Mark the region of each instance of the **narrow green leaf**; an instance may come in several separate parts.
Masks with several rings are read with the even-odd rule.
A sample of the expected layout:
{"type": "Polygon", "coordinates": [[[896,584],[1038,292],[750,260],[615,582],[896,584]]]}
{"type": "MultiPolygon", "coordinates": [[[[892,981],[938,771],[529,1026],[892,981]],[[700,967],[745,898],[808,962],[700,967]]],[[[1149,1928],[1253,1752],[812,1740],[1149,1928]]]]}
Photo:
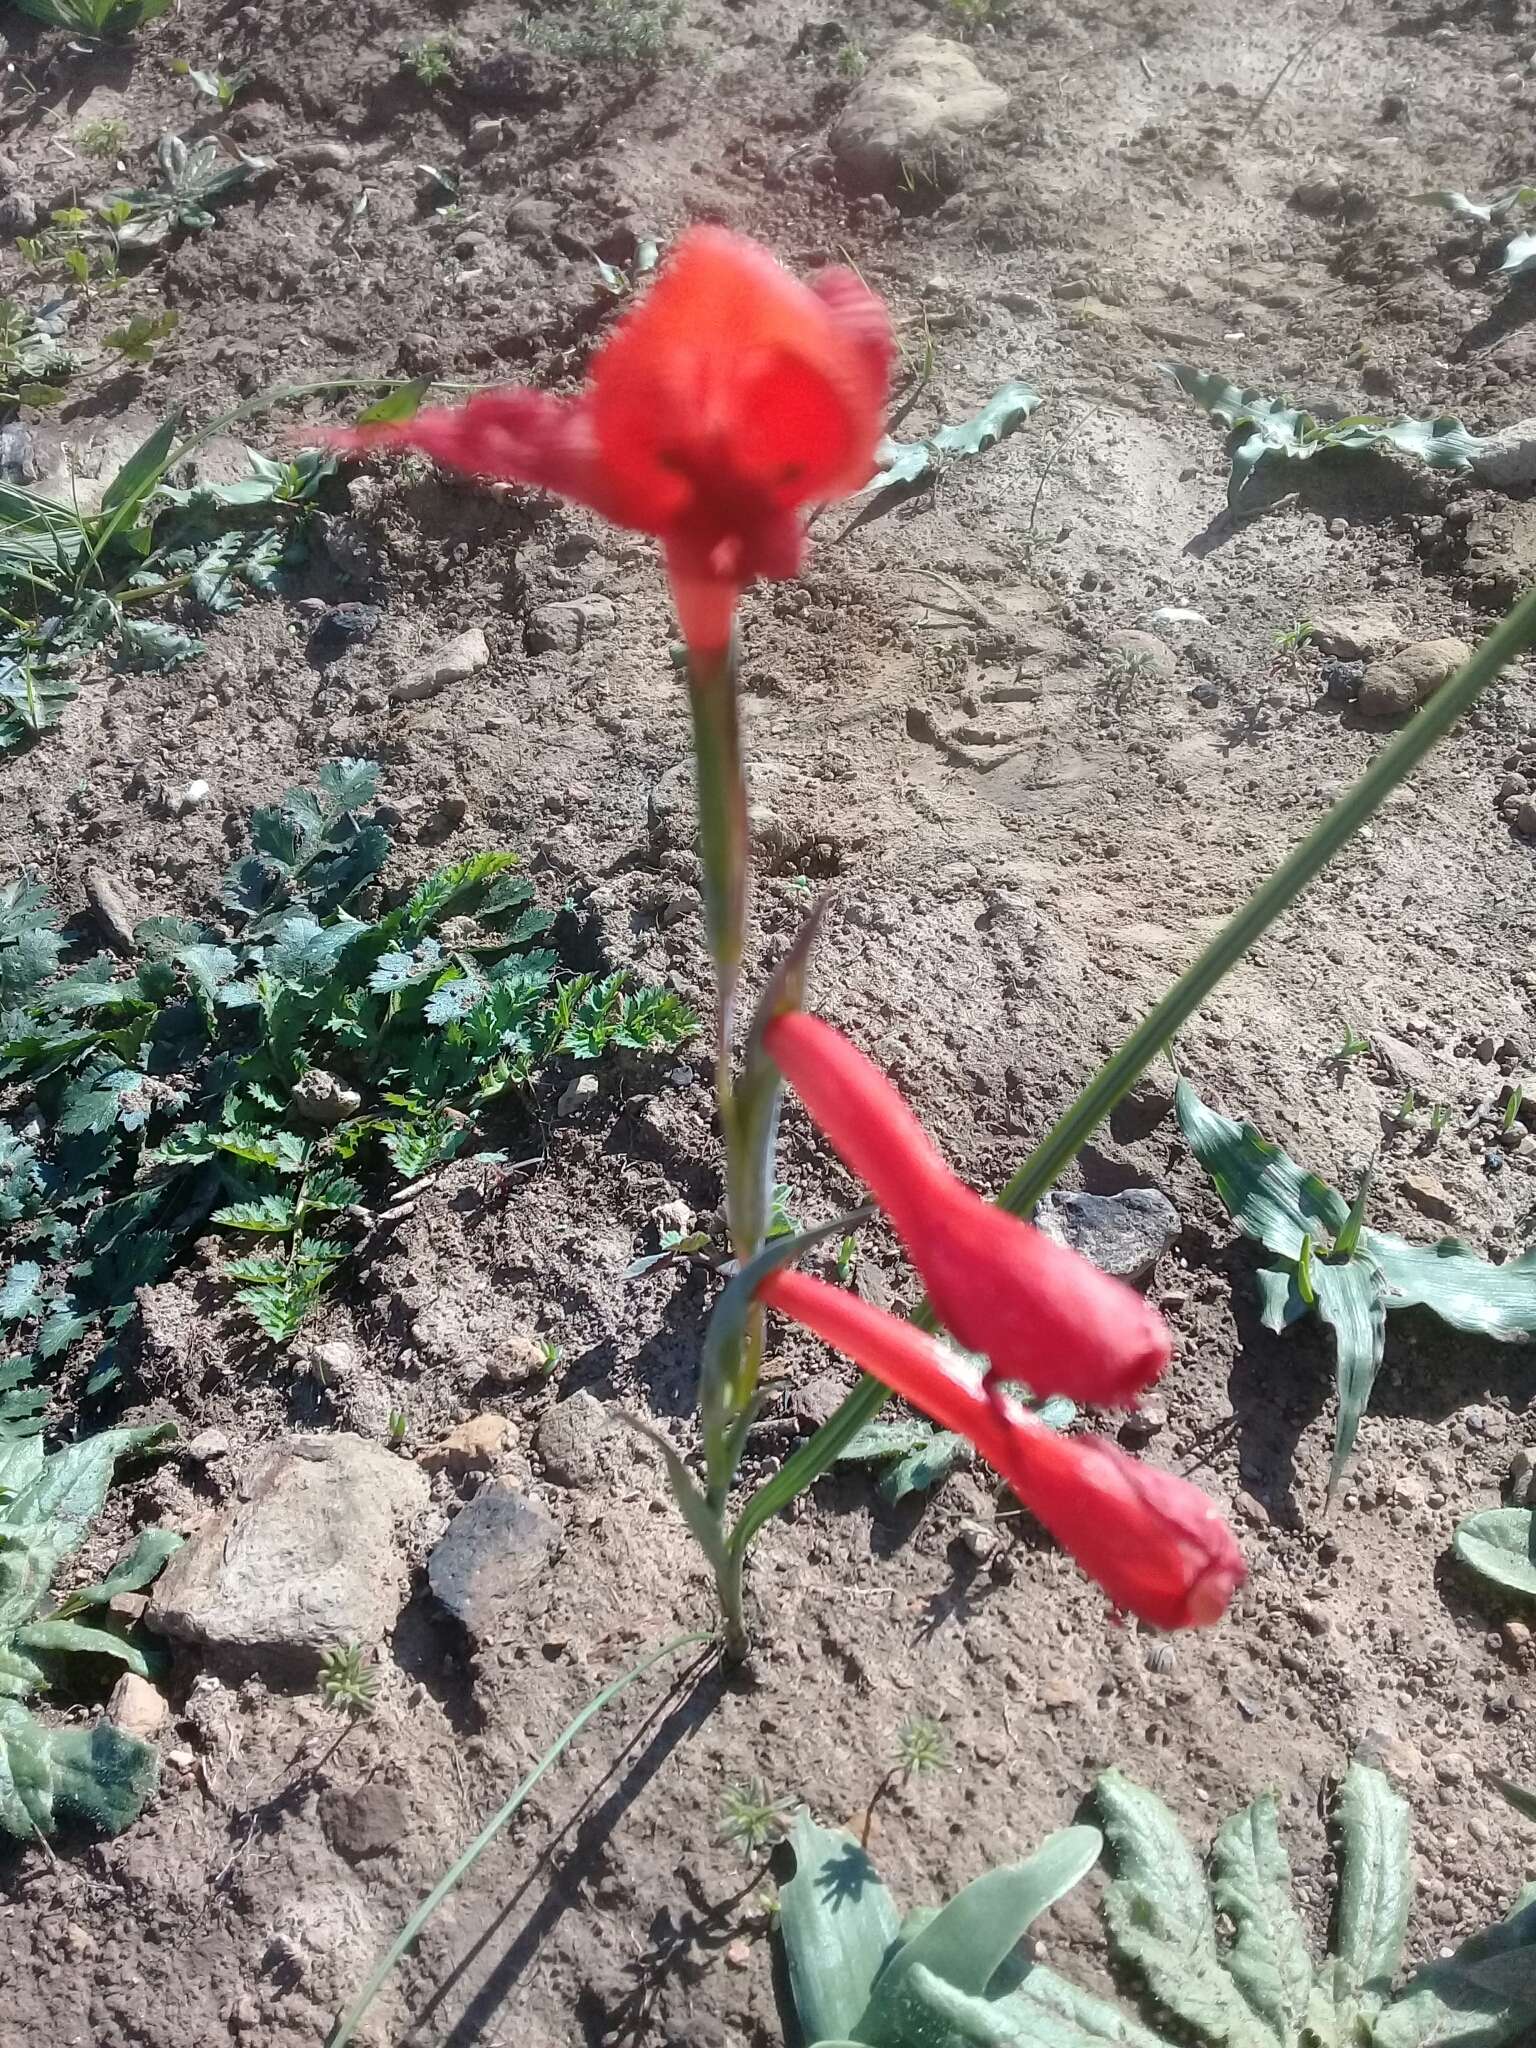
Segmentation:
{"type": "Polygon", "coordinates": [[[396,386],[357,414],[355,424],[359,426],[402,423],[415,417],[432,386],[433,379],[424,377],[408,381],[396,386]]]}
{"type": "Polygon", "coordinates": [[[1453,1540],[1453,1551],[1460,1561],[1487,1581],[1526,1598],[1536,1599],[1536,1513],[1529,1509],[1509,1507],[1475,1513],[1458,1523],[1453,1540]]]}
{"type": "Polygon", "coordinates": [[[796,2013],[808,2045],[852,2036],[868,2004],[877,1975],[897,1939],[900,1922],[894,1903],[865,1851],[844,1831],[823,1829],[802,1811],[796,1818],[791,1838],[796,1867],[794,1877],[779,1890],[780,1924],[796,2013]]]}
{"type": "Polygon", "coordinates": [[[1338,1411],[1328,1485],[1330,1497],[1335,1491],[1352,1450],[1384,1352],[1386,1317],[1378,1273],[1366,1258],[1351,1258],[1341,1263],[1319,1259],[1311,1267],[1317,1314],[1332,1328],[1335,1340],[1338,1411]]]}
{"type": "Polygon", "coordinates": [[[112,515],[112,531],[121,530],[136,509],[162,479],[182,428],[182,415],[178,409],[159,425],[121,467],[102,493],[101,512],[112,515]]]}
{"type": "Polygon", "coordinates": [[[1180,1128],[1239,1228],[1279,1258],[1297,1262],[1306,1236],[1330,1244],[1349,1219],[1349,1205],[1339,1193],[1301,1167],[1248,1123],[1239,1124],[1206,1107],[1188,1081],[1181,1078],[1176,1087],[1175,1106],[1180,1128]]]}
{"type": "Polygon", "coordinates": [[[61,1612],[76,1612],[88,1607],[104,1605],[118,1595],[138,1592],[151,1583],[171,1555],[182,1546],[185,1539],[174,1531],[159,1526],[142,1530],[132,1547],[111,1568],[102,1580],[90,1586],[72,1590],[61,1603],[61,1612]]]}
{"type": "Polygon", "coordinates": [[[84,1624],[68,1618],[50,1618],[18,1628],[13,1640],[25,1650],[58,1653],[86,1653],[113,1657],[140,1677],[148,1677],[149,1669],[142,1652],[113,1631],[84,1624]]]}

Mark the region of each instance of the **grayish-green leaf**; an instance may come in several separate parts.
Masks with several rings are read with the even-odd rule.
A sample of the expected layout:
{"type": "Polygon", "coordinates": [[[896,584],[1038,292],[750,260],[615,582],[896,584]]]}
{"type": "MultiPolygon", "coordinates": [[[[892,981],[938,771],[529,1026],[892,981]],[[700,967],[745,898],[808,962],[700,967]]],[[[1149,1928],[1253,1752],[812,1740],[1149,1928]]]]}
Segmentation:
{"type": "Polygon", "coordinates": [[[1336,1935],[1335,2000],[1340,2016],[1340,2038],[1348,2041],[1359,2022],[1371,2023],[1389,1995],[1400,1962],[1414,1887],[1410,1857],[1410,1809],[1382,1772],[1356,1762],[1346,1772],[1334,1818],[1341,1837],[1341,1869],[1336,1935]]]}
{"type": "Polygon", "coordinates": [[[889,1894],[865,1851],[844,1831],[823,1829],[803,1812],[797,1816],[791,1838],[796,1874],[780,1891],[780,1922],[795,2008],[807,2043],[818,2044],[837,2038],[851,2038],[867,2006],[878,1973],[897,1938],[900,1920],[889,1894]]]}
{"type": "Polygon", "coordinates": [[[1328,1488],[1331,1495],[1336,1489],[1353,1446],[1384,1354],[1386,1315],[1376,1270],[1367,1258],[1353,1257],[1338,1262],[1318,1258],[1310,1265],[1317,1314],[1333,1329],[1336,1351],[1337,1413],[1328,1488]]]}
{"type": "Polygon", "coordinates": [[[1276,1256],[1293,1261],[1300,1258],[1303,1238],[1310,1235],[1325,1250],[1348,1219],[1349,1205],[1338,1192],[1294,1162],[1250,1123],[1239,1124],[1206,1107],[1187,1080],[1179,1079],[1174,1102],[1180,1128],[1239,1228],[1276,1256]]]}
{"type": "Polygon", "coordinates": [[[21,1627],[13,1639],[26,1652],[104,1655],[116,1659],[140,1677],[149,1677],[149,1668],[141,1651],[116,1632],[65,1618],[49,1618],[21,1627]]]}
{"type": "Polygon", "coordinates": [[[1462,192],[1442,188],[1410,195],[1413,203],[1436,206],[1456,217],[1468,219],[1487,225],[1504,218],[1518,207],[1536,204],[1536,187],[1517,186],[1481,202],[1473,200],[1462,192]]]}
{"type": "Polygon", "coordinates": [[[1266,1793],[1222,1824],[1213,1849],[1211,1890],[1214,1903],[1233,1922],[1234,1936],[1225,1965],[1256,2017],[1265,2023],[1280,2048],[1292,2048],[1308,2015],[1313,1989],[1314,1967],[1302,1924],[1293,1902],[1290,1864],[1279,1836],[1274,1797],[1266,1793]]]}
{"type": "Polygon", "coordinates": [[[1493,1584],[1528,1599],[1536,1599],[1536,1512],[1525,1508],[1509,1507],[1473,1513],[1458,1524],[1453,1541],[1454,1554],[1470,1569],[1493,1584]]]}
{"type": "Polygon", "coordinates": [[[1536,1247],[1515,1259],[1497,1265],[1479,1257],[1458,1239],[1446,1239],[1432,1246],[1415,1245],[1399,1237],[1366,1227],[1361,1233],[1360,1249],[1380,1271],[1388,1310],[1423,1305],[1454,1328],[1500,1340],[1517,1340],[1536,1334],[1536,1247]]]}
{"type": "Polygon", "coordinates": [[[1372,2027],[1372,2048],[1527,2048],[1536,2037],[1536,1887],[1528,1886],[1506,1918],[1462,1944],[1449,1958],[1437,1958],[1421,1968],[1402,1993],[1377,2016],[1372,2027]]]}
{"type": "Polygon", "coordinates": [[[912,488],[942,468],[951,458],[985,452],[1022,426],[1042,402],[1040,393],[1016,379],[1001,386],[975,414],[953,425],[942,427],[920,440],[909,442],[883,441],[876,453],[877,472],[856,496],[865,496],[895,487],[912,488]]]}

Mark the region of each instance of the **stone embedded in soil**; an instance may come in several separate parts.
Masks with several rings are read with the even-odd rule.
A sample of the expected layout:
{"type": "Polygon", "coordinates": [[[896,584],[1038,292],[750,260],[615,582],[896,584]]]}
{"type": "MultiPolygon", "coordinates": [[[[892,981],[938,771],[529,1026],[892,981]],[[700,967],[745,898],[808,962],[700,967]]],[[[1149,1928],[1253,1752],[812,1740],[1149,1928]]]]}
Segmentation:
{"type": "Polygon", "coordinates": [[[409,1809],[402,1793],[391,1785],[369,1783],[351,1788],[331,1784],[321,1793],[318,1805],[319,1818],[332,1848],[351,1863],[386,1854],[398,1848],[409,1828],[409,1809]]]}
{"type": "Polygon", "coordinates": [[[1362,716],[1381,719],[1404,719],[1429,700],[1470,656],[1471,648],[1461,640],[1450,637],[1411,643],[1388,657],[1373,662],[1367,670],[1359,691],[1357,704],[1362,716]]]}
{"type": "Polygon", "coordinates": [[[134,929],[136,916],[131,897],[123,885],[101,868],[93,867],[86,870],[83,886],[87,901],[98,926],[113,949],[125,955],[135,953],[134,929]]]}
{"type": "Polygon", "coordinates": [[[492,1469],[517,1434],[509,1418],[492,1411],[485,1411],[461,1422],[439,1443],[424,1448],[418,1455],[418,1462],[429,1472],[444,1470],[455,1476],[492,1469]]]}
{"type": "Polygon", "coordinates": [[[107,1718],[124,1733],[149,1742],[160,1731],[169,1714],[169,1706],[163,1694],[149,1681],[132,1672],[124,1672],[114,1686],[107,1705],[107,1718]]]}
{"type": "Polygon", "coordinates": [[[323,1653],[342,1642],[377,1643],[394,1623],[405,1595],[406,1563],[396,1537],[396,1523],[426,1508],[429,1483],[416,1466],[352,1435],[286,1438],[257,1452],[244,1473],[240,1501],[199,1527],[170,1561],[154,1588],[148,1624],[157,1632],[283,1676],[312,1676],[323,1653]]]}
{"type": "Polygon", "coordinates": [[[550,1480],[574,1491],[592,1487],[604,1481],[613,1462],[612,1438],[614,1427],[602,1403],[589,1393],[579,1392],[553,1405],[540,1420],[535,1434],[534,1448],[550,1480]]]}
{"type": "Polygon", "coordinates": [[[1514,1455],[1507,1473],[1507,1504],[1514,1507],[1536,1507],[1536,1453],[1528,1448],[1521,1448],[1514,1455]]]}
{"type": "Polygon", "coordinates": [[[1506,491],[1525,489],[1536,483],[1536,418],[1525,418],[1510,424],[1487,439],[1472,460],[1472,471],[1478,480],[1491,488],[1506,491]]]}
{"type": "Polygon", "coordinates": [[[446,643],[411,675],[402,677],[390,684],[389,695],[397,701],[417,701],[437,694],[447,688],[469,679],[489,664],[490,652],[485,632],[474,626],[446,643]]]}
{"type": "Polygon", "coordinates": [[[564,1088],[557,1102],[556,1115],[563,1118],[577,1114],[590,1103],[595,1101],[600,1092],[600,1084],[596,1076],[589,1074],[575,1076],[564,1088]]]}
{"type": "Polygon", "coordinates": [[[289,1106],[293,1113],[305,1122],[325,1127],[334,1125],[357,1113],[362,1103],[361,1095],[336,1077],[319,1068],[311,1068],[304,1074],[291,1092],[289,1106]]]}
{"type": "Polygon", "coordinates": [[[616,622],[617,614],[612,601],[599,595],[544,604],[530,613],[525,626],[525,645],[528,653],[563,652],[577,652],[586,639],[608,631],[616,622]]]}
{"type": "Polygon", "coordinates": [[[313,659],[333,662],[353,646],[370,639],[379,631],[383,617],[382,609],[376,605],[354,602],[334,605],[318,619],[310,635],[308,650],[313,659]]]}
{"type": "Polygon", "coordinates": [[[42,208],[39,201],[29,192],[17,189],[0,196],[0,237],[9,238],[31,236],[42,219],[42,208]]]}
{"type": "Polygon", "coordinates": [[[1458,1208],[1456,1202],[1441,1182],[1430,1174],[1421,1172],[1404,1175],[1401,1185],[1404,1197],[1423,1215],[1438,1223],[1453,1224],[1458,1220],[1458,1208]]]}
{"type": "Polygon", "coordinates": [[[1345,612],[1327,612],[1314,621],[1309,644],[1321,654],[1345,661],[1371,660],[1400,646],[1405,637],[1389,613],[1379,609],[1367,608],[1345,612]]]}
{"type": "Polygon", "coordinates": [[[829,133],[829,146],[844,180],[857,191],[874,192],[919,176],[935,186],[953,183],[965,142],[1008,110],[1008,93],[985,78],[967,50],[957,42],[920,32],[904,36],[874,63],[849,98],[829,133]]]}
{"type": "Polygon", "coordinates": [[[434,1596],[481,1642],[497,1635],[505,1624],[520,1622],[527,1591],[556,1553],[563,1535],[560,1522],[503,1482],[487,1484],[457,1516],[427,1559],[427,1579],[434,1596]]]}
{"type": "Polygon", "coordinates": [[[298,143],[286,152],[286,162],[297,170],[308,171],[351,168],[354,153],[351,145],[339,139],[317,139],[298,143]]]}
{"type": "Polygon", "coordinates": [[[1134,1188],[1112,1196],[1072,1193],[1048,1193],[1033,1220],[1046,1235],[1082,1254],[1110,1275],[1133,1282],[1146,1278],[1183,1228],[1179,1213],[1160,1191],[1150,1188],[1134,1188]]]}

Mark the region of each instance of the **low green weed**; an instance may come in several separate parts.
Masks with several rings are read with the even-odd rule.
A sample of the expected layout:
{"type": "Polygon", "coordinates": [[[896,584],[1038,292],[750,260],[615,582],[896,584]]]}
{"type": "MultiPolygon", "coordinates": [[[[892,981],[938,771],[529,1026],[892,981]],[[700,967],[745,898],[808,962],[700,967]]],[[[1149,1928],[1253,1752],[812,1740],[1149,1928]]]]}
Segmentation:
{"type": "Polygon", "coordinates": [[[41,887],[25,878],[0,891],[0,1110],[0,1218],[16,1255],[0,1290],[0,1314],[35,1367],[81,1359],[97,1392],[120,1374],[119,1336],[135,1315],[134,1292],[169,1273],[209,1222],[254,1246],[225,1268],[237,1301],[274,1344],[291,1340],[366,1228],[369,1202],[455,1157],[474,1141],[481,1109],[527,1090],[551,1061],[675,1047],[695,1031],[693,1014],[667,991],[629,988],[625,976],[567,972],[545,941],[554,923],[510,853],[483,852],[437,871],[386,913],[370,916],[358,901],[388,860],[392,840],[373,809],[379,773],[371,763],[343,760],[251,817],[251,850],[230,869],[216,918],[150,917],[135,927],[132,964],[102,953],[75,963],[41,887]]]}
{"type": "Polygon", "coordinates": [[[82,154],[93,158],[110,161],[116,160],[127,148],[129,133],[127,123],[119,117],[99,117],[83,123],[74,138],[75,144],[82,154]]]}
{"type": "Polygon", "coordinates": [[[104,1504],[118,1460],[152,1449],[176,1433],[168,1424],[106,1430],[45,1455],[39,1412],[46,1396],[27,1384],[27,1363],[14,1359],[0,1371],[0,1549],[6,1564],[0,1576],[0,1829],[21,1840],[52,1833],[58,1819],[69,1813],[112,1835],[137,1818],[158,1777],[158,1758],[151,1746],[102,1719],[91,1725],[48,1726],[34,1718],[24,1702],[53,1683],[67,1658],[109,1659],[144,1678],[151,1672],[143,1649],[104,1619],[111,1599],[147,1587],[182,1539],[171,1531],[147,1528],[101,1581],[51,1598],[50,1587],[63,1566],[79,1551],[104,1504]]]}
{"type": "Polygon", "coordinates": [[[187,78],[202,96],[211,100],[222,109],[227,109],[252,78],[252,71],[243,67],[232,74],[191,66],[186,60],[177,59],[172,62],[171,69],[174,76],[187,78]]]}
{"type": "Polygon", "coordinates": [[[329,1709],[351,1721],[370,1716],[376,1707],[380,1684],[378,1673],[367,1665],[363,1648],[355,1642],[333,1648],[322,1660],[318,1677],[318,1686],[322,1699],[329,1709]]]}
{"type": "Polygon", "coordinates": [[[401,61],[423,87],[433,89],[452,73],[457,47],[452,38],[440,35],[430,35],[408,45],[402,53],[401,61]]]}
{"type": "Polygon", "coordinates": [[[12,299],[0,299],[0,406],[10,409],[23,404],[44,409],[58,403],[64,397],[67,381],[75,367],[75,358],[59,339],[48,313],[32,314],[12,299]]]}
{"type": "Polygon", "coordinates": [[[682,0],[578,0],[560,16],[549,10],[523,17],[519,33],[529,45],[579,60],[626,65],[651,65],[668,54],[683,14],[682,0]]]}
{"type": "Polygon", "coordinates": [[[174,0],[14,0],[18,9],[38,20],[80,35],[92,37],[129,33],[168,11],[174,0]]]}

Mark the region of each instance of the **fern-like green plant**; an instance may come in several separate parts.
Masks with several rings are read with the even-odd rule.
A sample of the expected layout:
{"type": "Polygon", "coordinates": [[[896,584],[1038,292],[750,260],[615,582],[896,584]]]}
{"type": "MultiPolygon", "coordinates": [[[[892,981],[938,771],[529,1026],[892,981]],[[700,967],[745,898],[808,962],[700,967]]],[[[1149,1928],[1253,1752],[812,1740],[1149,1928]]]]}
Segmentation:
{"type": "Polygon", "coordinates": [[[175,1436],[171,1425],[111,1429],[45,1454],[39,1416],[43,1395],[26,1384],[26,1361],[12,1361],[0,1370],[0,1823],[0,1829],[21,1839],[52,1832],[57,1819],[68,1812],[113,1835],[135,1820],[158,1779],[158,1759],[153,1747],[100,1719],[90,1727],[44,1725],[27,1709],[26,1700],[46,1687],[59,1658],[108,1658],[145,1677],[150,1674],[143,1652],[126,1635],[85,1616],[104,1609],[112,1598],[147,1586],[182,1539],[168,1530],[146,1529],[102,1581],[53,1598],[50,1590],[58,1571],[78,1552],[105,1500],[117,1460],[175,1436]]]}
{"type": "Polygon", "coordinates": [[[1095,1828],[1072,1827],[1051,1838],[1027,1863],[989,1872],[940,1911],[912,1913],[903,1922],[869,1859],[852,1837],[800,1818],[793,1834],[796,1874],[783,1891],[781,1921],[791,1990],[807,2048],[1179,2048],[1192,2041],[1210,2048],[1527,2048],[1536,2035],[1536,1885],[1525,1888],[1508,1917],[1422,1969],[1395,1993],[1412,1895],[1407,1805],[1379,1771],[1354,1763],[1344,1777],[1336,1810],[1340,1876],[1334,1951],[1318,1963],[1295,1905],[1273,1797],[1265,1795],[1221,1825],[1205,1870],[1164,1803],[1114,1770],[1101,1775],[1093,1793],[1115,1872],[1103,1905],[1110,1948],[1144,1995],[1145,2023],[1014,1951],[1029,1923],[1084,1876],[1103,1846],[1095,1828]]]}

